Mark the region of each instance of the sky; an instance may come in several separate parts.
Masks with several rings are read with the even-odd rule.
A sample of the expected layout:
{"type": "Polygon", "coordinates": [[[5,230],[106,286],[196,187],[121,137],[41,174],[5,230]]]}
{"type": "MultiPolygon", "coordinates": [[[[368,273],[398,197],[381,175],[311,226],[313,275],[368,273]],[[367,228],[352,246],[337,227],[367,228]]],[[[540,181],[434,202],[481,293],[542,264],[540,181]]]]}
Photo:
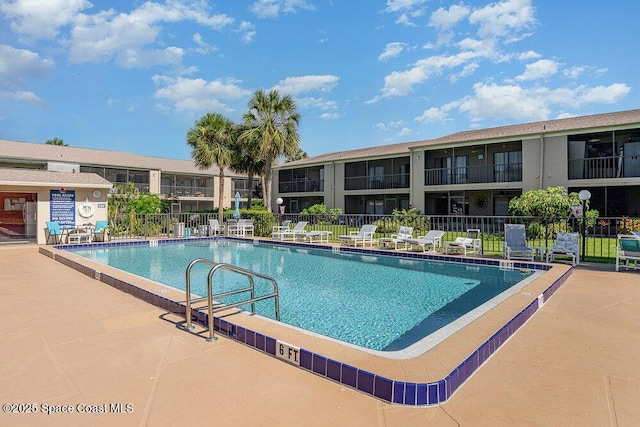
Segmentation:
{"type": "Polygon", "coordinates": [[[148,156],[191,159],[185,136],[196,120],[207,113],[218,113],[239,124],[255,91],[275,89],[293,96],[300,116],[300,147],[311,156],[338,151],[436,138],[460,131],[640,108],[640,51],[638,44],[639,0],[596,1],[520,0],[487,1],[403,0],[237,0],[217,1],[195,0],[108,1],[96,0],[0,0],[0,139],[42,143],[57,136],[70,146],[120,151],[148,156]]]}

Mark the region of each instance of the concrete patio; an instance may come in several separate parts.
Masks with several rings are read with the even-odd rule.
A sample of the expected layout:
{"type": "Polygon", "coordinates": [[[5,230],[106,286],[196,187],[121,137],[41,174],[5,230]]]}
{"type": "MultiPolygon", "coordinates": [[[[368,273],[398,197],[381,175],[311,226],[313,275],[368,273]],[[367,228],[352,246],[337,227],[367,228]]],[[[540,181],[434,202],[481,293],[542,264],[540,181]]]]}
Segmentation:
{"type": "Polygon", "coordinates": [[[471,426],[635,426],[640,424],[640,284],[640,272],[613,272],[613,267],[581,264],[547,304],[487,361],[448,401],[440,406],[415,408],[388,404],[314,375],[224,338],[213,344],[176,328],[167,312],[103,284],[38,253],[37,245],[0,245],[0,337],[0,395],[3,406],[0,425],[77,425],[170,426],[194,424],[224,426],[272,425],[403,426],[414,425],[471,426]],[[42,414],[43,409],[67,410],[67,413],[42,414]],[[37,413],[4,413],[8,410],[23,411],[37,409],[37,413]]]}

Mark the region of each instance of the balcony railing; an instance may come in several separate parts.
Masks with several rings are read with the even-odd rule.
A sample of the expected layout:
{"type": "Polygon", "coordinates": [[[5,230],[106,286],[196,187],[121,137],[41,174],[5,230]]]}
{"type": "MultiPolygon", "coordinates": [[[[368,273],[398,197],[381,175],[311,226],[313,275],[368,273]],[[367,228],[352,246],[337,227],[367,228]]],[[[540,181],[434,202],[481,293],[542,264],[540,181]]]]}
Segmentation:
{"type": "MultiPolygon", "coordinates": [[[[149,191],[149,183],[132,183],[139,192],[143,192],[148,193],[149,191]]],[[[109,191],[110,194],[114,194],[118,192],[118,187],[121,186],[125,186],[129,183],[125,182],[112,182],[113,186],[109,191]]]]}
{"type": "Polygon", "coordinates": [[[448,168],[443,168],[429,169],[425,170],[425,185],[443,185],[458,184],[481,183],[508,182],[517,182],[522,181],[522,163],[512,163],[508,164],[488,165],[448,168]]]}
{"type": "Polygon", "coordinates": [[[161,194],[165,195],[169,195],[169,194],[180,197],[214,197],[214,189],[210,187],[184,186],[162,185],[161,188],[161,194]]]}
{"type": "MultiPolygon", "coordinates": [[[[235,196],[236,192],[239,193],[240,197],[240,198],[247,199],[251,191],[256,191],[244,188],[236,188],[232,191],[232,195],[235,196]]],[[[256,195],[252,196],[255,197],[255,196],[256,195]]]]}
{"type": "Polygon", "coordinates": [[[640,177],[640,159],[635,156],[613,156],[579,159],[569,159],[569,179],[595,179],[610,178],[633,177],[640,177]]]}
{"type": "Polygon", "coordinates": [[[282,193],[305,192],[319,192],[324,191],[324,180],[308,180],[285,181],[279,182],[279,192],[282,193]]]}
{"type": "Polygon", "coordinates": [[[370,176],[345,177],[345,190],[383,189],[404,188],[409,188],[410,180],[410,174],[392,174],[394,175],[370,176]]]}

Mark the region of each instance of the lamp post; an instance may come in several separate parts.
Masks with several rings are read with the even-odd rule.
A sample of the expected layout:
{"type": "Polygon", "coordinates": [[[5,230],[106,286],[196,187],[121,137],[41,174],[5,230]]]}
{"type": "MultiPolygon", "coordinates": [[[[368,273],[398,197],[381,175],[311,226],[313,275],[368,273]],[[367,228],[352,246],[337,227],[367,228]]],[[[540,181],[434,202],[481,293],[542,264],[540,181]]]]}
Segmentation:
{"type": "Polygon", "coordinates": [[[278,222],[282,223],[282,210],[281,206],[283,203],[283,199],[279,197],[276,200],[276,202],[278,206],[278,212],[280,217],[280,221],[278,222]]]}
{"type": "Polygon", "coordinates": [[[586,224],[587,226],[586,215],[587,208],[586,204],[591,197],[591,193],[587,190],[581,190],[578,195],[579,198],[582,202],[582,259],[584,260],[586,256],[586,224]]]}

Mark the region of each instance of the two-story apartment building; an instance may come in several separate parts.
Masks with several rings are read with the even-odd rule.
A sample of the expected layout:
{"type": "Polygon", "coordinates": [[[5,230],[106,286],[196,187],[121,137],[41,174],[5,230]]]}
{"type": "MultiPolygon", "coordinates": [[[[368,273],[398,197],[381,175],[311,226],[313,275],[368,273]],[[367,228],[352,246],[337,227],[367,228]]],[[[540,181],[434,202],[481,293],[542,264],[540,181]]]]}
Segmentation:
{"type": "MultiPolygon", "coordinates": [[[[33,233],[41,232],[49,216],[49,192],[70,189],[79,193],[73,197],[78,205],[86,200],[95,205],[96,217],[105,218],[109,192],[114,192],[117,186],[132,183],[141,191],[154,193],[173,200],[172,212],[185,212],[218,209],[219,169],[215,166],[207,170],[201,170],[195,166],[193,161],[144,156],[112,151],[0,140],[0,224],[4,222],[10,233],[29,239],[37,238],[33,233]],[[38,226],[27,232],[22,210],[27,203],[38,203],[40,207],[37,212],[38,226]],[[16,174],[16,170],[29,171],[28,175],[16,174]]],[[[231,207],[236,192],[240,193],[242,203],[246,203],[248,192],[254,190],[254,182],[250,185],[246,176],[225,169],[223,207],[231,207]]],[[[39,235],[36,241],[41,242],[45,236],[39,235]]]]}
{"type": "Polygon", "coordinates": [[[330,153],[280,165],[274,171],[274,198],[282,198],[287,212],[297,212],[310,205],[323,202],[329,208],[342,208],[346,214],[389,214],[395,209],[403,209],[412,206],[427,214],[506,215],[509,200],[531,189],[562,186],[571,191],[587,189],[592,193],[591,205],[604,216],[637,215],[640,211],[640,110],[625,111],[460,132],[434,139],[330,153]]]}

